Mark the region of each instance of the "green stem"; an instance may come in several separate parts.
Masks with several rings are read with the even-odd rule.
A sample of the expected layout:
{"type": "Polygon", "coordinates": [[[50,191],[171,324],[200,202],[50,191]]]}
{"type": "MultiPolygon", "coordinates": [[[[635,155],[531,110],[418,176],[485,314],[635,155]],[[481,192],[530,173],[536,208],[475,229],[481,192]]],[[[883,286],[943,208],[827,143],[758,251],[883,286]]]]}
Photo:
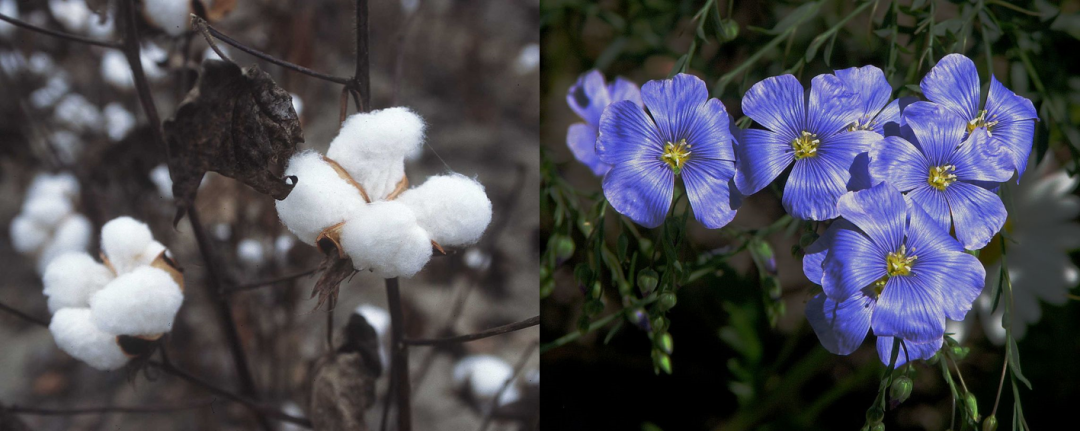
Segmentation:
{"type": "Polygon", "coordinates": [[[592,332],[601,328],[612,322],[615,319],[623,316],[628,312],[636,308],[653,303],[658,299],[658,296],[652,295],[640,301],[635,302],[630,306],[602,318],[593,322],[585,332],[577,331],[572,332],[549,343],[543,344],[540,348],[540,353],[542,354],[548,351],[562,346],[580,338],[584,334],[592,332]]]}

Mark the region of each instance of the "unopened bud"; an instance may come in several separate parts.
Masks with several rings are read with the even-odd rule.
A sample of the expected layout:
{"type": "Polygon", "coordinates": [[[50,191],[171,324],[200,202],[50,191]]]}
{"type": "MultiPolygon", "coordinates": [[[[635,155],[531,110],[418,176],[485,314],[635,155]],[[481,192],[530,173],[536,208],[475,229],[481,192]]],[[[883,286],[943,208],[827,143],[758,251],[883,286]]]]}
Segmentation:
{"type": "Polygon", "coordinates": [[[874,406],[867,410],[866,417],[867,423],[872,425],[880,424],[884,416],[884,412],[880,407],[874,406]]]}
{"type": "Polygon", "coordinates": [[[965,394],[965,406],[971,420],[977,423],[979,416],[978,411],[978,407],[976,397],[971,393],[969,392],[965,394]]]}
{"type": "Polygon", "coordinates": [[[997,427],[997,421],[995,416],[991,415],[984,419],[982,426],[982,431],[996,431],[997,427]]]}
{"type": "Polygon", "coordinates": [[[901,376],[895,379],[890,389],[890,397],[897,403],[901,403],[907,400],[912,392],[913,384],[912,380],[906,376],[901,376]]]}
{"type": "Polygon", "coordinates": [[[671,361],[669,356],[663,352],[655,348],[652,352],[655,370],[658,375],[661,370],[666,374],[671,374],[672,370],[671,361]]]}
{"type": "Polygon", "coordinates": [[[637,285],[643,296],[651,293],[656,287],[658,283],[659,276],[655,271],[650,268],[646,268],[638,271],[637,285]]]}
{"type": "Polygon", "coordinates": [[[666,292],[661,294],[658,301],[657,307],[661,312],[668,311],[676,305],[677,300],[675,294],[670,292],[666,292]]]}
{"type": "Polygon", "coordinates": [[[739,25],[734,20],[730,19],[721,19],[721,37],[725,43],[733,40],[738,37],[739,31],[739,25]]]}
{"type": "Polygon", "coordinates": [[[554,235],[552,238],[554,252],[558,263],[564,262],[572,257],[575,251],[575,244],[571,238],[561,235],[554,235]]]}
{"type": "Polygon", "coordinates": [[[671,354],[673,351],[673,339],[670,333],[665,332],[660,338],[658,344],[660,349],[667,354],[671,354]]]}

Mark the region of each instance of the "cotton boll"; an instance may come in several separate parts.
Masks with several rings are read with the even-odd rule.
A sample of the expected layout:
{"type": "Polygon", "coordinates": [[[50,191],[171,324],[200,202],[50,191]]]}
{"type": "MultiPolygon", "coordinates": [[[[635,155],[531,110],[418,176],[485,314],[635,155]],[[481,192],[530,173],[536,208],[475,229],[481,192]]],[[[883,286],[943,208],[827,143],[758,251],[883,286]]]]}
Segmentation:
{"type": "Polygon", "coordinates": [[[431,239],[443,246],[459,246],[473,244],[479,239],[490,222],[492,214],[492,207],[482,185],[473,179],[460,175],[433,176],[420,186],[406,191],[396,200],[408,206],[415,212],[419,225],[429,233],[431,239]]]}
{"type": "Polygon", "coordinates": [[[105,332],[97,328],[92,321],[90,308],[65,308],[58,311],[53,317],[50,323],[49,328],[59,348],[73,357],[86,363],[92,367],[101,370],[113,370],[121,367],[128,362],[128,358],[121,350],[116,341],[116,336],[105,332]]]}
{"type": "Polygon", "coordinates": [[[49,0],[49,8],[54,18],[61,23],[67,31],[75,33],[82,33],[86,29],[88,20],[92,13],[86,5],[85,0],[49,0]]]}
{"type": "Polygon", "coordinates": [[[286,199],[275,202],[280,219],[302,242],[313,245],[318,235],[325,229],[352,217],[362,211],[365,203],[359,191],[339,176],[337,172],[317,152],[307,151],[294,155],[291,159],[284,175],[297,177],[297,183],[286,199]]]}
{"type": "Polygon", "coordinates": [[[124,54],[117,50],[108,50],[103,53],[101,60],[101,74],[104,81],[117,88],[123,90],[129,90],[133,88],[134,84],[132,73],[128,62],[124,54]]]}
{"type": "Polygon", "coordinates": [[[37,267],[39,273],[44,273],[48,265],[56,258],[62,255],[73,252],[85,252],[89,245],[92,234],[92,225],[87,218],[79,214],[72,214],[61,222],[50,240],[42,251],[38,259],[37,267]]]}
{"type": "Polygon", "coordinates": [[[118,276],[90,298],[90,308],[94,323],[102,330],[120,335],[154,335],[171,331],[174,318],[183,301],[183,295],[178,285],[168,273],[160,269],[149,267],[141,267],[129,273],[118,276]]]}
{"type": "Polygon", "coordinates": [[[103,120],[101,112],[97,107],[80,94],[72,93],[64,97],[57,105],[54,112],[54,117],[60,124],[79,132],[99,129],[103,120]]]}
{"type": "Polygon", "coordinates": [[[105,106],[103,113],[106,135],[114,142],[122,140],[134,127],[136,123],[136,117],[116,101],[105,106]]]}
{"type": "Polygon", "coordinates": [[[112,272],[85,252],[70,252],[59,256],[49,264],[43,275],[44,295],[48,297],[48,307],[50,312],[54,313],[63,308],[84,308],[89,307],[89,301],[91,296],[102,288],[114,278],[112,272]]]}
{"type": "Polygon", "coordinates": [[[150,21],[171,36],[178,36],[184,33],[189,27],[191,9],[189,1],[169,0],[144,0],[144,16],[150,21]]]}
{"type": "Polygon", "coordinates": [[[419,0],[401,0],[401,4],[403,11],[407,14],[412,14],[418,9],[419,5],[419,0]]]}
{"type": "Polygon", "coordinates": [[[115,25],[113,17],[111,13],[106,13],[102,16],[92,13],[88,18],[86,28],[86,33],[93,38],[100,39],[109,39],[113,37],[115,25]]]}
{"type": "Polygon", "coordinates": [[[281,234],[274,240],[274,248],[275,258],[278,264],[284,266],[288,260],[288,255],[295,245],[296,241],[296,237],[290,234],[281,234]]]}
{"type": "Polygon", "coordinates": [[[79,156],[83,152],[84,148],[83,142],[79,136],[67,130],[58,130],[51,133],[49,139],[58,156],[62,163],[70,165],[74,165],[77,161],[79,156]]]}
{"type": "MultiPolygon", "coordinates": [[[[15,0],[0,0],[0,14],[17,19],[19,18],[18,7],[15,0]]],[[[0,22],[0,38],[8,39],[13,35],[16,30],[15,26],[6,22],[0,22]]]]}
{"type": "MultiPolygon", "coordinates": [[[[475,355],[461,359],[453,368],[453,381],[456,387],[469,393],[474,400],[485,406],[494,398],[505,382],[513,377],[514,370],[507,362],[497,357],[489,355],[475,355]]],[[[512,385],[507,387],[500,397],[498,402],[500,406],[511,403],[520,399],[520,390],[512,385]]]]}
{"type": "Polygon", "coordinates": [[[27,60],[23,54],[17,50],[0,52],[0,68],[7,76],[14,77],[27,67],[27,60]]]}
{"type": "Polygon", "coordinates": [[[354,313],[363,316],[367,322],[371,325],[380,339],[386,336],[390,328],[391,321],[389,313],[384,309],[378,306],[370,304],[362,304],[354,310],[354,313]]]}
{"type": "Polygon", "coordinates": [[[415,217],[409,208],[397,201],[381,201],[370,204],[362,216],[351,218],[344,226],[341,232],[340,242],[343,249],[352,258],[355,269],[362,270],[370,269],[381,278],[411,277],[421,270],[431,257],[432,246],[426,232],[418,225],[415,217]]]}
{"type": "Polygon", "coordinates": [[[140,50],[140,60],[145,74],[150,81],[159,81],[167,76],[167,72],[161,68],[160,64],[166,62],[168,58],[168,52],[152,42],[146,42],[140,50]]]}
{"type": "Polygon", "coordinates": [[[22,208],[22,214],[28,217],[43,226],[55,226],[59,224],[61,220],[73,211],[73,206],[71,202],[63,196],[55,195],[37,195],[29,198],[24,204],[22,208]]]}
{"type": "Polygon", "coordinates": [[[80,191],[80,186],[76,177],[70,173],[65,172],[57,174],[40,173],[35,176],[27,190],[27,197],[43,195],[53,195],[62,196],[69,199],[77,199],[80,191]]]}
{"type": "Polygon", "coordinates": [[[48,54],[44,52],[38,51],[31,54],[28,63],[28,67],[30,72],[38,76],[45,76],[52,75],[56,68],[56,64],[48,54]]]}
{"type": "Polygon", "coordinates": [[[540,49],[539,45],[534,43],[523,47],[514,63],[514,69],[517,74],[524,75],[537,70],[540,64],[540,49]]]}
{"type": "Polygon", "coordinates": [[[238,259],[242,264],[248,267],[256,267],[262,265],[265,261],[265,254],[263,244],[259,241],[251,238],[247,238],[240,241],[237,245],[237,249],[236,251],[238,259]]]}
{"type": "Polygon", "coordinates": [[[229,224],[225,223],[218,223],[213,226],[211,232],[215,239],[222,242],[227,241],[231,238],[232,232],[232,228],[229,224]]]}
{"type": "Polygon", "coordinates": [[[119,273],[122,267],[126,268],[132,266],[154,241],[151,231],[147,225],[130,217],[124,216],[109,221],[102,227],[101,238],[101,249],[119,273]]]}
{"type": "Polygon", "coordinates": [[[172,181],[168,166],[165,164],[160,164],[151,170],[149,174],[150,179],[155,185],[161,198],[164,199],[173,199],[172,186],[172,181]]]}
{"type": "Polygon", "coordinates": [[[57,74],[49,79],[45,86],[34,91],[30,95],[30,101],[32,106],[42,110],[51,107],[55,104],[69,91],[70,87],[66,74],[57,74]]]}
{"type": "Polygon", "coordinates": [[[18,215],[12,221],[10,227],[10,234],[13,248],[20,253],[30,253],[41,248],[49,239],[51,233],[49,229],[36,222],[30,217],[23,215],[18,215]]]}
{"type": "Polygon", "coordinates": [[[367,113],[360,113],[350,116],[343,125],[338,135],[330,144],[327,156],[336,161],[363,187],[372,200],[380,200],[393,191],[404,174],[404,157],[422,145],[425,127],[423,120],[416,114],[404,107],[395,107],[367,113]]]}
{"type": "Polygon", "coordinates": [[[492,258],[491,255],[476,247],[472,247],[465,251],[463,258],[464,263],[470,268],[478,271],[482,271],[486,270],[490,267],[492,258]]]}

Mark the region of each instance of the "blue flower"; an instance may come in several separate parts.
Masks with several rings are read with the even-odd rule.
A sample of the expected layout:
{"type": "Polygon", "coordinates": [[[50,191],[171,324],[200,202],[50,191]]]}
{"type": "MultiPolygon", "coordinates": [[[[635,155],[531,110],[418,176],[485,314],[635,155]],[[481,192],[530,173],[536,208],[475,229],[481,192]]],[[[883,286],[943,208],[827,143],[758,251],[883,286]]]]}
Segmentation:
{"type": "Polygon", "coordinates": [[[601,161],[613,166],[604,178],[602,187],[606,198],[615,210],[643,226],[656,228],[665,219],[672,201],[676,176],[682,176],[688,198],[696,219],[709,228],[719,228],[729,223],[736,213],[737,197],[730,194],[731,180],[735,173],[735,158],[727,111],[719,100],[709,98],[705,83],[693,75],[679,74],[672,79],[648,82],[642,88],[642,98],[647,111],[631,101],[614,102],[602,113],[596,150],[601,161]]]}
{"type": "Polygon", "coordinates": [[[907,351],[899,354],[898,365],[910,360],[925,359],[933,355],[941,346],[946,319],[962,320],[984,287],[985,272],[978,259],[969,254],[918,205],[907,201],[900,192],[888,183],[881,183],[869,189],[847,193],[838,200],[837,207],[842,218],[834,222],[820,239],[809,247],[803,261],[804,272],[811,281],[821,284],[824,292],[808,302],[806,310],[808,320],[825,348],[835,354],[847,355],[859,347],[870,330],[877,336],[879,355],[884,363],[889,363],[893,338],[901,338],[907,351]]]}
{"type": "Polygon", "coordinates": [[[886,135],[886,124],[898,125],[901,120],[901,109],[915,100],[913,97],[891,100],[893,90],[886,79],[884,73],[875,66],[867,66],[836,70],[834,73],[850,92],[855,93],[857,100],[855,107],[859,115],[848,127],[848,131],[863,130],[873,131],[882,135],[886,135]]]}
{"type": "Polygon", "coordinates": [[[744,131],[739,147],[739,170],[734,180],[742,195],[753,194],[765,187],[790,165],[794,165],[786,183],[782,200],[785,210],[794,217],[806,220],[825,220],[837,217],[836,199],[848,190],[852,164],[858,154],[866,152],[872,143],[883,138],[879,133],[863,130],[847,131],[862,114],[858,94],[852,91],[835,75],[819,75],[813,79],[808,99],[799,81],[791,74],[766,79],[754,85],[744,96],[743,107],[745,114],[769,130],[749,129],[744,131]]]}
{"type": "Polygon", "coordinates": [[[919,86],[928,100],[943,105],[947,114],[963,120],[965,134],[977,129],[986,130],[993,141],[998,141],[1007,148],[1011,156],[1011,166],[1019,175],[1023,174],[1032,147],[1035,123],[1038,119],[1037,112],[1029,99],[1017,95],[1005,87],[992,75],[985,106],[980,110],[980,82],[976,68],[972,60],[960,54],[950,54],[941,59],[926,75],[919,86]]]}
{"type": "Polygon", "coordinates": [[[901,136],[890,136],[873,145],[870,151],[869,171],[873,182],[887,181],[922,207],[943,230],[948,231],[953,227],[958,240],[967,249],[974,250],[983,248],[1004,224],[1007,214],[1001,199],[990,190],[1013,175],[1012,160],[1008,150],[1001,142],[990,138],[984,129],[976,129],[965,138],[965,123],[960,117],[949,115],[946,106],[929,102],[916,102],[906,108],[903,115],[906,125],[901,128],[901,136]]]}
{"type": "Polygon", "coordinates": [[[567,145],[573,154],[579,161],[587,166],[598,176],[604,175],[612,166],[601,161],[596,155],[595,148],[601,115],[606,107],[611,103],[626,100],[632,101],[640,107],[642,103],[638,86],[632,82],[619,77],[609,84],[605,84],[604,76],[595,70],[582,74],[574,85],[567,92],[567,102],[571,109],[586,122],[572,124],[567,130],[567,145]]]}

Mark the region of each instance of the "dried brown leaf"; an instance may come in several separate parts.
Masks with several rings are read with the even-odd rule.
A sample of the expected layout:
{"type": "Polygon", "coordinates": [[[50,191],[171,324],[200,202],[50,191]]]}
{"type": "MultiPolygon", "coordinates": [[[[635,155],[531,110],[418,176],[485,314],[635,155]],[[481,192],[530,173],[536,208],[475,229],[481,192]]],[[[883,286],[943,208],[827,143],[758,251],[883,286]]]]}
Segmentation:
{"type": "Polygon", "coordinates": [[[375,383],[379,374],[373,373],[365,357],[358,353],[341,353],[333,352],[319,360],[315,367],[311,390],[309,417],[312,421],[313,429],[320,431],[365,431],[369,429],[364,419],[364,412],[375,402],[375,383]]]}
{"type": "Polygon", "coordinates": [[[289,94],[278,86],[269,75],[254,65],[244,69],[228,62],[209,60],[204,62],[198,81],[178,108],[174,116],[163,123],[170,154],[169,167],[178,209],[174,225],[193,204],[201,179],[208,170],[240,181],[260,192],[281,200],[292,190],[295,180],[287,181],[283,176],[288,159],[295,153],[297,144],[303,142],[302,131],[289,94]]]}
{"type": "Polygon", "coordinates": [[[312,290],[310,298],[318,297],[317,303],[315,309],[320,308],[324,303],[327,304],[327,309],[333,309],[336,305],[339,288],[340,283],[353,275],[356,271],[353,266],[352,260],[347,256],[343,257],[337,253],[329,252],[320,267],[322,274],[312,290]]]}

